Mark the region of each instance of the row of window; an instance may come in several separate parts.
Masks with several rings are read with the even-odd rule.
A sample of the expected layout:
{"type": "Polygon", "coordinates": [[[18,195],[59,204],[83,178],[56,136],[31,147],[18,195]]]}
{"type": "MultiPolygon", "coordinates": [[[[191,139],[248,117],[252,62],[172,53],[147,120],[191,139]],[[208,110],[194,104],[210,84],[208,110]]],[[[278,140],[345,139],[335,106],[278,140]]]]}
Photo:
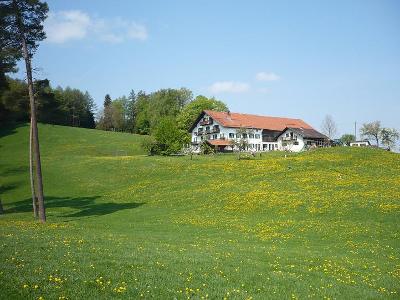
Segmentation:
{"type": "MultiPolygon", "coordinates": [[[[259,139],[261,138],[260,134],[255,134],[251,133],[247,134],[248,133],[243,133],[242,136],[243,138],[247,138],[254,139],[252,138],[259,139]]],[[[236,138],[241,138],[241,134],[235,133],[237,134],[233,133],[229,133],[229,138],[235,138],[236,135],[236,138]]]]}
{"type": "MultiPolygon", "coordinates": [[[[219,130],[219,125],[214,125],[213,127],[212,125],[212,130],[215,131],[219,130]]],[[[203,127],[199,127],[198,130],[199,133],[202,133],[204,128],[203,127]]],[[[205,128],[206,132],[210,132],[210,126],[206,126],[205,128]]]]}
{"type": "MultiPolygon", "coordinates": [[[[247,137],[247,134],[243,134],[243,138],[251,138],[260,139],[260,134],[249,134],[247,137]]],[[[236,138],[240,138],[240,134],[229,133],[229,138],[232,139],[236,137],[236,138]]],[[[208,139],[218,139],[218,134],[213,134],[205,137],[208,139]]],[[[221,133],[219,138],[221,139],[225,139],[225,134],[221,133]]],[[[201,140],[203,140],[203,136],[200,136],[201,140]]],[[[197,141],[197,139],[195,136],[194,141],[197,141]]]]}

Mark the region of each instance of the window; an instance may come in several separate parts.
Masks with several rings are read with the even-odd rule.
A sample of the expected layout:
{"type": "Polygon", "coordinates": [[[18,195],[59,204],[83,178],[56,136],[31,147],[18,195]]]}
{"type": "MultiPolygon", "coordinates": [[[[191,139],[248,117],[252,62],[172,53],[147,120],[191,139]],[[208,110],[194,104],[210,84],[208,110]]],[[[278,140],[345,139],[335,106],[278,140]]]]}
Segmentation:
{"type": "Polygon", "coordinates": [[[236,138],[240,138],[240,134],[237,133],[236,136],[236,138]]]}
{"type": "Polygon", "coordinates": [[[252,133],[250,133],[249,136],[249,138],[254,138],[254,134],[252,133]]]}
{"type": "Polygon", "coordinates": [[[213,139],[217,139],[218,135],[217,134],[213,134],[213,139]]]}
{"type": "Polygon", "coordinates": [[[224,133],[221,133],[220,135],[220,139],[225,139],[225,137],[224,133]]]}
{"type": "Polygon", "coordinates": [[[295,140],[294,145],[299,145],[299,143],[300,142],[296,141],[295,140]]]}
{"type": "Polygon", "coordinates": [[[210,126],[207,126],[206,128],[206,132],[209,132],[210,130],[210,126]]]}
{"type": "Polygon", "coordinates": [[[291,135],[288,133],[286,133],[285,136],[288,137],[291,135]]]}
{"type": "Polygon", "coordinates": [[[243,138],[247,138],[247,133],[243,133],[243,138]]]}
{"type": "Polygon", "coordinates": [[[234,133],[229,133],[229,138],[234,138],[235,134],[234,136],[234,133]]]}
{"type": "Polygon", "coordinates": [[[260,134],[255,134],[255,138],[258,139],[260,139],[260,134]]]}
{"type": "Polygon", "coordinates": [[[197,137],[194,137],[194,142],[197,142],[197,137]]]}

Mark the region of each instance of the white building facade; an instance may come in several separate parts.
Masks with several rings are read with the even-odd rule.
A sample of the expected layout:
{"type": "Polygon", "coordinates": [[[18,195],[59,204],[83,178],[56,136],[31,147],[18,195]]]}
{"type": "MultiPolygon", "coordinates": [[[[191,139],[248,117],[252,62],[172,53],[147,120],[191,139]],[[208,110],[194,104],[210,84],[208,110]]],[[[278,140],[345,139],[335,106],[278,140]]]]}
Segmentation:
{"type": "MultiPolygon", "coordinates": [[[[304,138],[304,134],[295,128],[288,128],[288,125],[306,126],[308,130],[314,130],[309,125],[298,119],[278,118],[244,114],[240,114],[225,112],[203,111],[190,129],[192,145],[199,151],[199,147],[203,142],[207,142],[211,146],[218,151],[234,151],[233,141],[244,140],[246,141],[248,151],[269,151],[284,150],[296,152],[303,150],[307,142],[304,138]]],[[[320,135],[324,138],[327,137],[320,135]]]]}

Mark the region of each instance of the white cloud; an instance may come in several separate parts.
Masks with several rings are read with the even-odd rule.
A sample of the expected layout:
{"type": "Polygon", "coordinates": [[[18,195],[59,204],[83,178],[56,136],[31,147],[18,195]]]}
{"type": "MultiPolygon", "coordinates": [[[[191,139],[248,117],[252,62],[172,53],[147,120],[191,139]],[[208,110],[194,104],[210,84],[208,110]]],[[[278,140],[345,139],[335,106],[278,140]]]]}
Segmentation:
{"type": "Polygon", "coordinates": [[[248,91],[250,88],[249,84],[241,82],[226,81],[222,81],[220,82],[216,82],[209,87],[209,91],[213,93],[221,93],[225,92],[230,93],[239,93],[248,91]]]}
{"type": "Polygon", "coordinates": [[[261,81],[275,81],[280,80],[281,77],[278,75],[272,72],[260,72],[256,74],[256,80],[261,81]]]}
{"type": "Polygon", "coordinates": [[[129,40],[146,40],[148,36],[147,28],[143,25],[130,20],[126,20],[118,17],[112,19],[94,18],[83,12],[78,10],[72,10],[70,11],[62,11],[49,14],[49,16],[45,23],[45,29],[47,36],[47,41],[54,43],[62,43],[74,40],[81,40],[90,37],[106,42],[117,43],[129,40]]]}
{"type": "Polygon", "coordinates": [[[91,23],[90,17],[86,14],[80,11],[64,11],[56,13],[50,13],[45,23],[45,29],[47,36],[47,41],[55,43],[61,43],[65,42],[69,40],[80,39],[84,38],[87,35],[88,29],[91,23]]]}

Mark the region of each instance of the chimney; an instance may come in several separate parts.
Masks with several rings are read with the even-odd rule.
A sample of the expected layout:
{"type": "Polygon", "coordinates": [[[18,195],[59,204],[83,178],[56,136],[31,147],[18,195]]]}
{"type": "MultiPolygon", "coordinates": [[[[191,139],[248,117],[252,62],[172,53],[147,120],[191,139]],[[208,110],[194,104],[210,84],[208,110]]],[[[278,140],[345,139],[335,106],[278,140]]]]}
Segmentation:
{"type": "Polygon", "coordinates": [[[229,109],[227,112],[227,119],[230,120],[231,120],[231,114],[229,109]]]}

